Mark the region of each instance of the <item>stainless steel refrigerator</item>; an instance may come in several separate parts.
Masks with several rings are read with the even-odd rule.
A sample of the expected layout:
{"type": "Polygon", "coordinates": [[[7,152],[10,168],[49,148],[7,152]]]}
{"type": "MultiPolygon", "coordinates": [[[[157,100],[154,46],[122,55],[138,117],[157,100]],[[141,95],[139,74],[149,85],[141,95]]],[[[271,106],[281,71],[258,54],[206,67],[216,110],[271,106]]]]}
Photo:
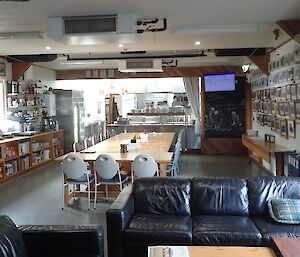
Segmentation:
{"type": "Polygon", "coordinates": [[[85,134],[84,125],[84,120],[85,114],[84,105],[83,92],[81,91],[68,90],[54,89],[53,91],[56,97],[56,120],[58,121],[60,129],[65,129],[65,142],[64,147],[65,153],[68,152],[73,151],[72,146],[74,142],[83,142],[85,134]]]}

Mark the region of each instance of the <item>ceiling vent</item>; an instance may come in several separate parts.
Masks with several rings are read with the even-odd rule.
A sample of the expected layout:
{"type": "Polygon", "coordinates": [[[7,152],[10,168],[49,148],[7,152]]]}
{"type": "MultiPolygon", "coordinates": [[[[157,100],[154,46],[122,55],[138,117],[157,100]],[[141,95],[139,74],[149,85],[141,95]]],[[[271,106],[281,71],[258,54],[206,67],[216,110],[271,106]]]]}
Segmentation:
{"type": "Polygon", "coordinates": [[[29,2],[29,0],[0,0],[1,3],[1,1],[4,2],[29,2]]]}
{"type": "Polygon", "coordinates": [[[266,52],[266,48],[239,48],[235,49],[215,49],[214,51],[216,56],[220,57],[227,56],[258,56],[265,55],[266,52]]]}
{"type": "Polygon", "coordinates": [[[7,57],[7,61],[12,63],[19,62],[50,62],[56,59],[57,58],[57,54],[41,54],[37,55],[8,55],[7,57]]]}
{"type": "Polygon", "coordinates": [[[137,17],[133,14],[117,14],[115,15],[82,16],[64,17],[52,17],[48,18],[48,37],[52,38],[57,41],[72,45],[85,45],[100,44],[119,43],[121,44],[138,42],[137,25],[137,17]]]}
{"type": "Polygon", "coordinates": [[[163,72],[162,67],[162,60],[160,59],[144,59],[146,60],[140,59],[136,60],[132,59],[128,60],[119,60],[118,65],[118,70],[121,72],[163,72]]]}

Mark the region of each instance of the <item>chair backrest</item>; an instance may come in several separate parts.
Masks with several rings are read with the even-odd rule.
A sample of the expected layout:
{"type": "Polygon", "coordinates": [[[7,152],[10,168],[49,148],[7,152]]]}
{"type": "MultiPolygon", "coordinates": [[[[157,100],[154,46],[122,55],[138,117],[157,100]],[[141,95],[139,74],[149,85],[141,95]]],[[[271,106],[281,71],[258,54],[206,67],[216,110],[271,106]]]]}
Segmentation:
{"type": "Polygon", "coordinates": [[[78,142],[74,142],[73,145],[73,151],[75,152],[79,152],[83,150],[84,150],[84,145],[82,145],[82,144],[78,142]]]}
{"type": "Polygon", "coordinates": [[[136,177],[151,177],[158,173],[158,165],[150,155],[143,154],[139,154],[134,160],[132,164],[132,171],[136,177]]]}
{"type": "Polygon", "coordinates": [[[62,169],[65,175],[70,178],[73,179],[77,179],[84,175],[87,171],[87,166],[85,162],[77,156],[73,154],[70,154],[66,156],[62,162],[62,169]]]}
{"type": "Polygon", "coordinates": [[[117,133],[115,133],[117,132],[113,129],[112,128],[110,133],[111,137],[116,136],[117,133]]]}
{"type": "Polygon", "coordinates": [[[102,154],[98,156],[94,164],[95,171],[96,171],[99,176],[104,179],[110,179],[114,177],[119,171],[119,166],[117,162],[109,155],[105,154],[102,154]]]}
{"type": "Polygon", "coordinates": [[[87,148],[93,146],[95,143],[93,135],[92,137],[86,138],[84,141],[85,148],[87,148]]]}

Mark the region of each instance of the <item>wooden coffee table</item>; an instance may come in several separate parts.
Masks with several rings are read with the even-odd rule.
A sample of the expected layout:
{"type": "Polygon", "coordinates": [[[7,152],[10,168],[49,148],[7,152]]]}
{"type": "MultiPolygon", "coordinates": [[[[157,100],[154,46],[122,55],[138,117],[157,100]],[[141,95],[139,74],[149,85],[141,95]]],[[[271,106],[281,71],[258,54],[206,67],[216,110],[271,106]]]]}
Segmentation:
{"type": "MultiPolygon", "coordinates": [[[[272,249],[265,247],[259,247],[227,246],[188,246],[189,256],[190,257],[276,257],[276,256],[272,249]]],[[[153,254],[153,256],[161,256],[157,250],[157,254],[153,254]]],[[[166,246],[162,246],[163,248],[168,247],[166,246]]]]}
{"type": "Polygon", "coordinates": [[[286,237],[272,237],[272,239],[274,243],[276,248],[277,248],[278,252],[280,252],[282,257],[299,257],[300,255],[300,238],[286,237]]]}
{"type": "Polygon", "coordinates": [[[188,248],[190,256],[191,257],[276,257],[276,256],[272,249],[265,247],[247,247],[225,246],[189,246],[188,248]]]}

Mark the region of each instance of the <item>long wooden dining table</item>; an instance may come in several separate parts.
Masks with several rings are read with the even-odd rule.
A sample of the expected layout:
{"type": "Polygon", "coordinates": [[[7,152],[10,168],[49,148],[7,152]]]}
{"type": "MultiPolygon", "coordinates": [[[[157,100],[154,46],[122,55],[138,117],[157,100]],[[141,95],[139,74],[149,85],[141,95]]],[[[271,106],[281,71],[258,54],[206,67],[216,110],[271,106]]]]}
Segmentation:
{"type": "Polygon", "coordinates": [[[167,164],[171,161],[173,153],[168,151],[173,141],[175,133],[173,132],[158,133],[154,132],[150,133],[147,139],[137,139],[136,143],[131,143],[131,139],[140,135],[140,133],[122,133],[103,141],[96,144],[80,152],[71,152],[61,156],[55,159],[57,161],[62,161],[67,155],[71,153],[76,155],[85,161],[91,163],[95,161],[100,154],[108,154],[112,156],[116,161],[121,163],[126,162],[132,162],[138,154],[147,154],[151,156],[159,165],[160,169],[160,176],[166,176],[166,170],[167,164]],[[128,152],[122,154],[120,151],[121,144],[128,144],[128,152]]]}

